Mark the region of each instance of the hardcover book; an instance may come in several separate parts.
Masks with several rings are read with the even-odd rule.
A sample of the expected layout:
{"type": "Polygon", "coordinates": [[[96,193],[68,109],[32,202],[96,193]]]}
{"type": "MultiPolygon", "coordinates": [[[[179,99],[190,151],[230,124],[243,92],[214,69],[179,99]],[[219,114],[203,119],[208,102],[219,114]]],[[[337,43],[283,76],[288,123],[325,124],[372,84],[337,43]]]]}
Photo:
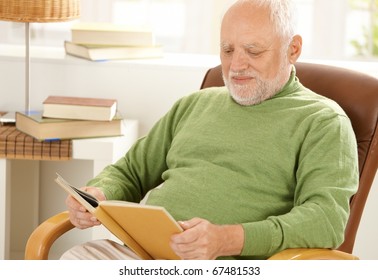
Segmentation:
{"type": "Polygon", "coordinates": [[[151,29],[143,28],[137,28],[124,25],[108,23],[76,23],[71,29],[71,36],[72,42],[78,44],[107,45],[130,46],[151,46],[155,45],[155,38],[154,34],[151,29]]]}
{"type": "Polygon", "coordinates": [[[93,61],[119,60],[126,59],[137,59],[158,58],[163,57],[163,51],[161,46],[114,46],[92,45],[76,44],[69,41],[65,41],[65,50],[67,54],[81,58],[93,61]]]}
{"type": "Polygon", "coordinates": [[[184,231],[167,211],[162,207],[122,201],[99,201],[94,197],[88,193],[81,190],[70,184],[58,174],[55,180],[67,193],[71,195],[91,213],[112,233],[134,252],[143,259],[148,259],[173,260],[180,259],[171,248],[169,244],[171,235],[184,231]]]}
{"type": "Polygon", "coordinates": [[[60,96],[48,96],[43,103],[43,117],[68,119],[85,120],[105,121],[109,121],[113,119],[116,113],[117,109],[117,101],[114,99],[96,98],[82,97],[60,96]]]}
{"type": "Polygon", "coordinates": [[[23,112],[16,112],[16,128],[21,131],[39,140],[69,139],[86,138],[117,136],[124,135],[124,130],[123,119],[118,115],[110,121],[75,120],[51,118],[44,118],[41,111],[32,111],[27,113],[23,112]]]}
{"type": "Polygon", "coordinates": [[[11,111],[12,112],[0,112],[0,125],[4,125],[11,124],[11,125],[15,123],[15,112],[11,111]]]}

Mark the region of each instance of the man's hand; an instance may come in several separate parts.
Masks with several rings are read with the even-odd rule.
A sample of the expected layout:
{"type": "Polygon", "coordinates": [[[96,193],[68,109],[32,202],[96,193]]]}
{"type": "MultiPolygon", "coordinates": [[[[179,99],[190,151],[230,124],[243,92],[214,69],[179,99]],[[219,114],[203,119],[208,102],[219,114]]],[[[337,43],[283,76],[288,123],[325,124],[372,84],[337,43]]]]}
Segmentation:
{"type": "MultiPolygon", "coordinates": [[[[72,196],[68,196],[66,200],[66,204],[68,208],[70,220],[72,224],[76,227],[80,229],[85,229],[93,226],[100,225],[100,222],[90,213],[78,202],[72,196]]],[[[106,200],[106,197],[100,189],[93,187],[84,187],[80,189],[91,194],[96,197],[99,201],[106,200]]]]}
{"type": "Polygon", "coordinates": [[[220,256],[240,255],[244,244],[244,228],[240,225],[216,225],[211,223],[206,220],[198,218],[194,218],[184,222],[179,222],[184,230],[182,233],[173,235],[171,239],[171,247],[177,255],[183,259],[190,260],[198,259],[203,260],[210,260],[215,259],[220,256]]]}

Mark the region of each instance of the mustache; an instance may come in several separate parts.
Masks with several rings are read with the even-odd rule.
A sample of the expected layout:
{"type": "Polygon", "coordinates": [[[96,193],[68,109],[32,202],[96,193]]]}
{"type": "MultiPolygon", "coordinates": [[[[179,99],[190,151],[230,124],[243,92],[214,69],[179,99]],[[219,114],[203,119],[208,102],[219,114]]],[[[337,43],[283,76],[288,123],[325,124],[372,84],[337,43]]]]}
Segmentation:
{"type": "Polygon", "coordinates": [[[229,78],[238,77],[246,77],[255,78],[259,76],[255,73],[250,71],[231,71],[230,69],[229,74],[229,78]]]}

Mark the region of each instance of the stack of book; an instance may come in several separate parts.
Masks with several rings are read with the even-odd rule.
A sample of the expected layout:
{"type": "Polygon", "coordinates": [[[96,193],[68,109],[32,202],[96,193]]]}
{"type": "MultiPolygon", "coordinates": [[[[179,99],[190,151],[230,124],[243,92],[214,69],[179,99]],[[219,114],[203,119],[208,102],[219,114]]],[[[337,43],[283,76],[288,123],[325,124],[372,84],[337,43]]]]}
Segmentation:
{"type": "Polygon", "coordinates": [[[163,51],[162,46],[155,44],[155,37],[153,31],[149,29],[141,29],[131,28],[126,26],[107,23],[77,23],[71,29],[71,41],[65,41],[65,50],[67,54],[93,61],[100,61],[126,59],[158,58],[163,56],[163,51]]]}
{"type": "Polygon", "coordinates": [[[101,137],[116,136],[123,135],[124,130],[122,118],[117,111],[117,101],[113,99],[92,98],[82,97],[50,96],[43,102],[43,111],[16,112],[16,128],[20,131],[25,133],[39,140],[54,140],[101,137]]]}

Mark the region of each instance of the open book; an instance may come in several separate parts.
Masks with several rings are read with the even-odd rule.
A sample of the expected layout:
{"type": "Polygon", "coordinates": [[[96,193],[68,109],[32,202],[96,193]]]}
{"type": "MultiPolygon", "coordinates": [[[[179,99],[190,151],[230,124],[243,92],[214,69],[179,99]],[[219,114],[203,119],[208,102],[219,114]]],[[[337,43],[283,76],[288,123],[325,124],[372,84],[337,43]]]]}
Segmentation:
{"type": "Polygon", "coordinates": [[[163,207],[139,204],[130,202],[109,200],[107,201],[99,201],[93,196],[88,193],[81,190],[70,184],[57,174],[56,182],[66,191],[71,195],[99,220],[102,224],[128,247],[143,259],[172,259],[170,260],[180,259],[173,251],[169,245],[169,241],[172,234],[179,233],[183,231],[179,225],[163,207]]]}

